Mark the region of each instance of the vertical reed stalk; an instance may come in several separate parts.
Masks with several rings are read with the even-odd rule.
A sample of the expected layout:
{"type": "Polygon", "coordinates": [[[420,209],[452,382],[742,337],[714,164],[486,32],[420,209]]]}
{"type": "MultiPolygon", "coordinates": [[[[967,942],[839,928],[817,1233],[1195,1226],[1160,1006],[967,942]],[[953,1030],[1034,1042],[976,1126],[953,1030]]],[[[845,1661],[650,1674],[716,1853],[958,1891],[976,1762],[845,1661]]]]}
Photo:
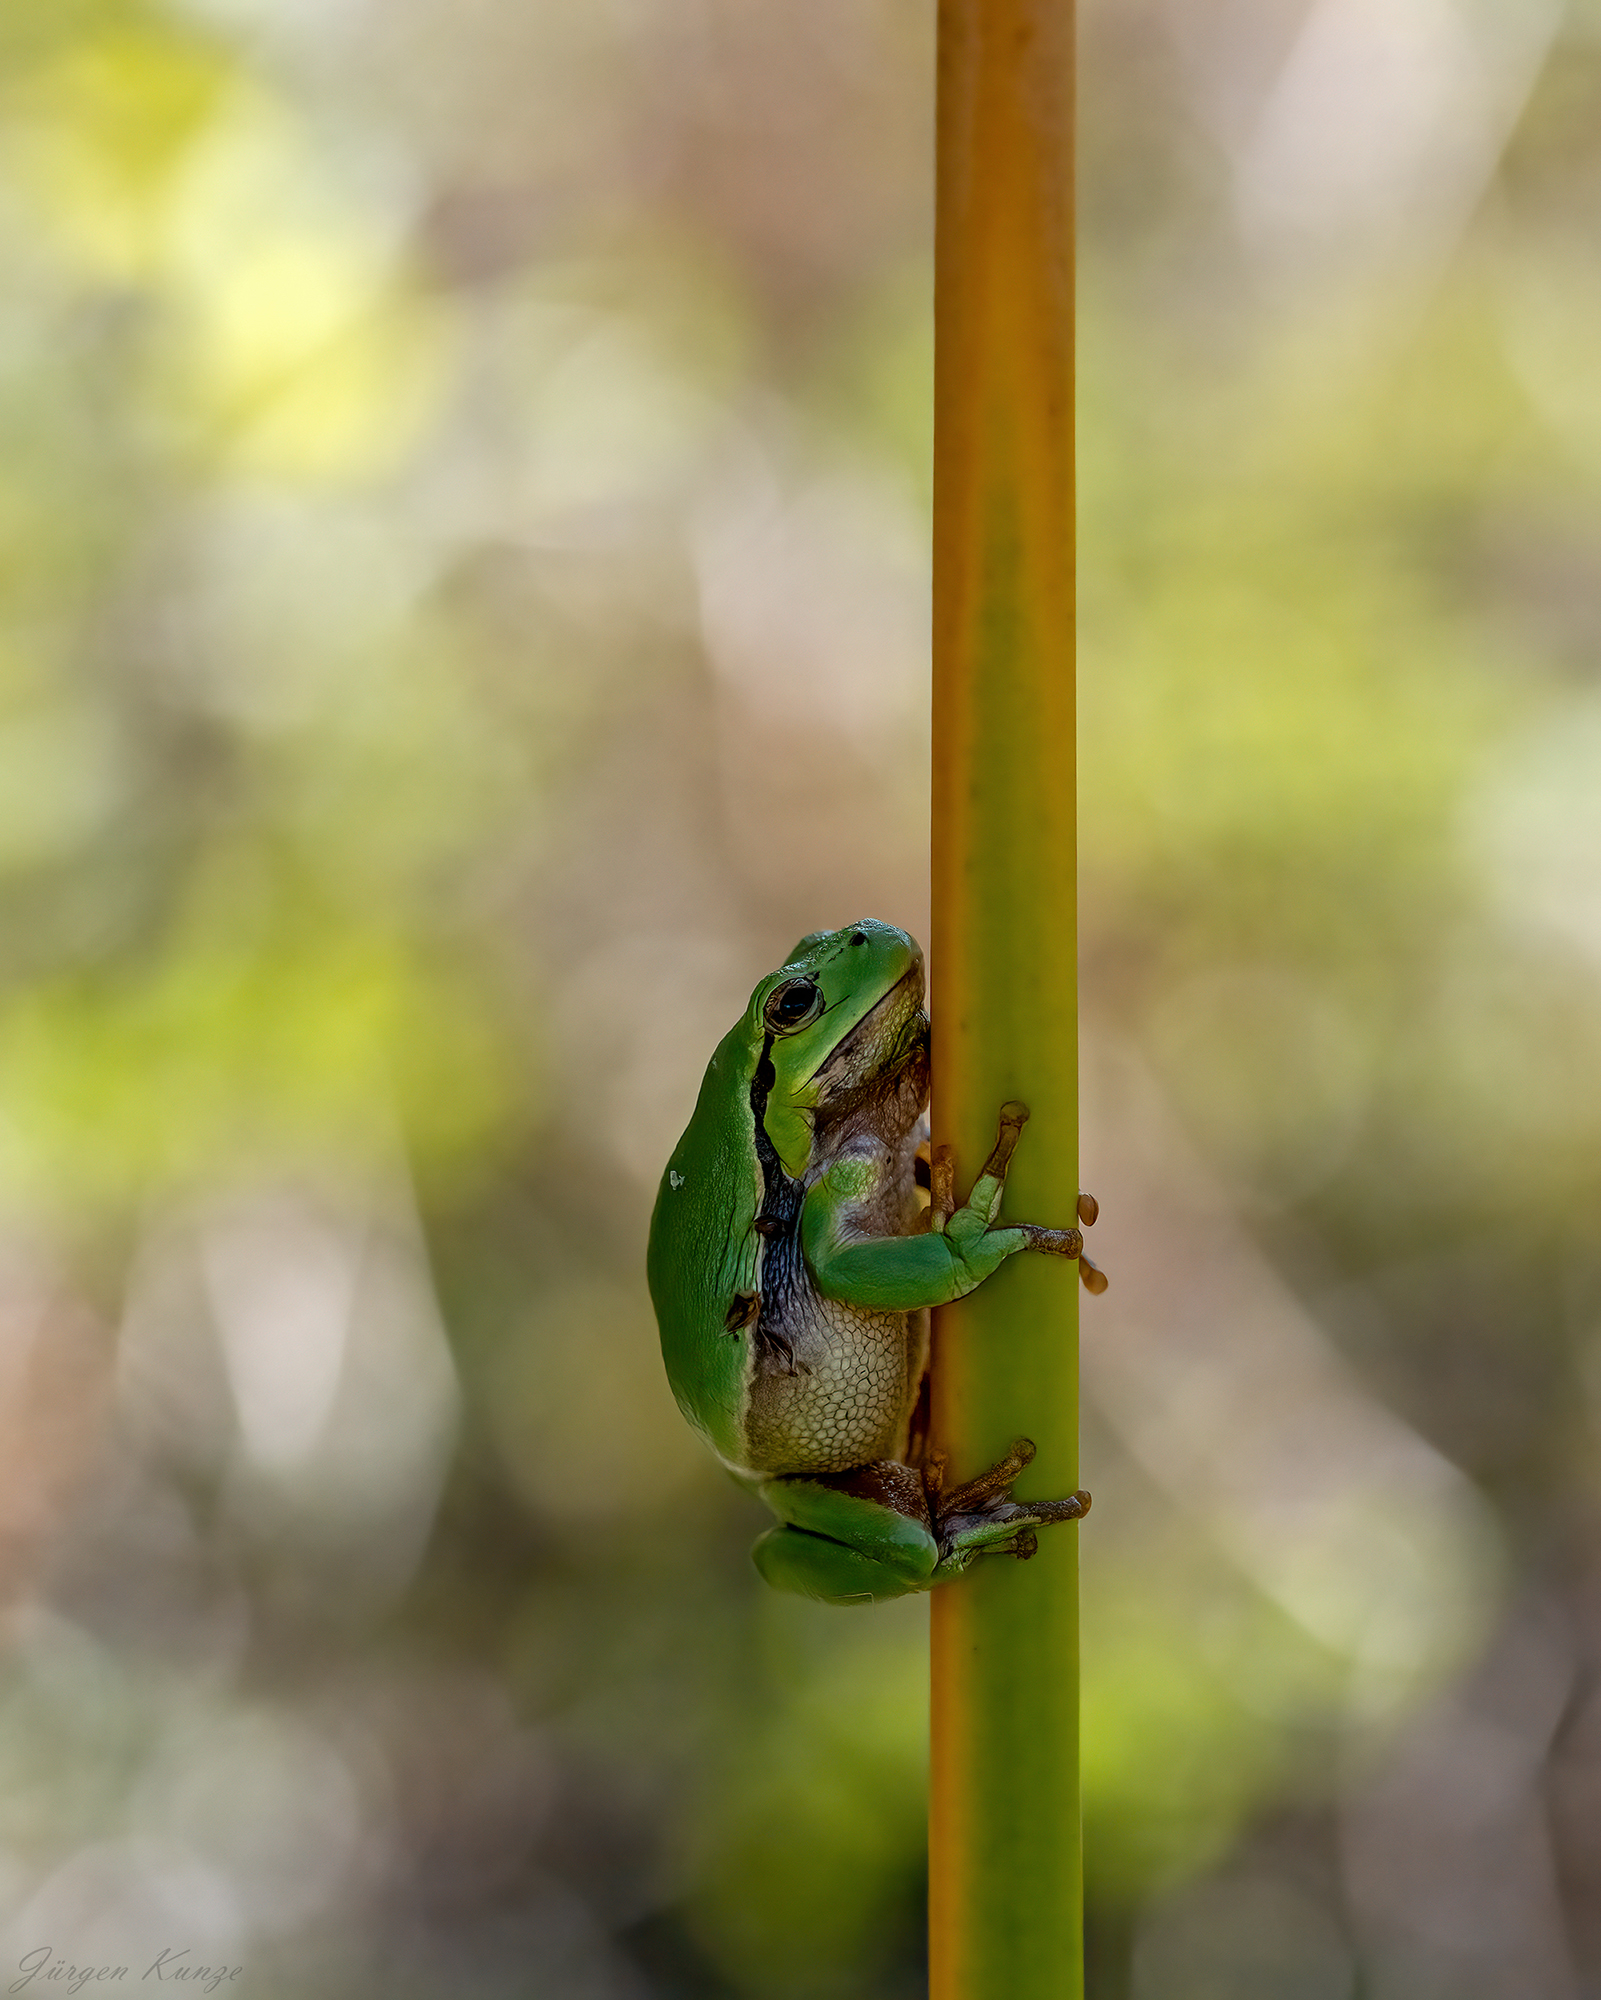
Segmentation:
{"type": "MultiPolygon", "coordinates": [[[[934,585],[933,984],[935,1136],[954,1145],[963,1192],[993,1139],[999,1104],[1015,1096],[1032,1107],[1006,1194],[1006,1214],[1065,1227],[1072,1222],[1077,1182],[1072,192],[1073,0],[939,0],[934,585]]],[[[1082,1994],[1082,1906],[1078,1747],[1077,1529],[1049,1528],[1032,1563],[995,1558],[932,1598],[931,2000],[1060,2000],[1082,1994]]],[[[1020,1434],[1034,1438],[1040,1455],[1019,1483],[1025,1493],[1059,1498],[1077,1485],[1077,1281],[1073,1264],[1023,1255],[967,1300],[936,1315],[934,1432],[961,1477],[987,1466],[1020,1434]]]]}

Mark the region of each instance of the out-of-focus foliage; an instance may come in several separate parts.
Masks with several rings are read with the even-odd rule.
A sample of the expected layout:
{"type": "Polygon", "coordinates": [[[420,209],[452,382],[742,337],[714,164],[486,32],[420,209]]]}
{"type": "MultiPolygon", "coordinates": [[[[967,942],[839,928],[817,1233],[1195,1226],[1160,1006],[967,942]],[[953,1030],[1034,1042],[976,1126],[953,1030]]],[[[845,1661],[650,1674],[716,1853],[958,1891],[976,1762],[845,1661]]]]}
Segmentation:
{"type": "MultiPolygon", "coordinates": [[[[0,1515],[8,1564],[0,1705],[0,1961],[241,1963],[253,1994],[888,2000],[919,1991],[924,1627],[916,1604],[847,1617],[763,1594],[745,1555],[761,1516],[696,1449],[662,1382],[640,1265],[653,1186],[717,1036],[796,934],[871,912],[925,932],[932,9],[897,0],[53,0],[0,13],[0,1180],[0,1515]]],[[[1601,1709],[1597,1709],[1601,1070],[1601,566],[1601,14],[1576,0],[1084,0],[1081,260],[1085,1164],[1114,1290],[1086,1310],[1086,1775],[1094,2000],[1564,2000],[1601,1977],[1601,1709]]]]}

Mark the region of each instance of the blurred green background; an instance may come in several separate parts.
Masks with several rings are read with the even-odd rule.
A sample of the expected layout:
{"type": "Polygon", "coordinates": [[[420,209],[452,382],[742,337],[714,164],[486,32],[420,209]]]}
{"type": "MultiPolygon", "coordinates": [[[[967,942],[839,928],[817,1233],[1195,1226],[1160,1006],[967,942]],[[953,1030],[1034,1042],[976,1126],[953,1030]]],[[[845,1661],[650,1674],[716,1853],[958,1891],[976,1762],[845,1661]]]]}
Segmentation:
{"type": "MultiPolygon", "coordinates": [[[[0,1976],[32,1953],[141,1970],[164,1947],[247,1968],[236,1990],[320,2000],[907,2000],[921,1991],[924,1606],[838,1614],[764,1593],[745,1554],[763,1519],[680,1424],[661,1375],[640,1266],[653,1187],[717,1037],[798,933],[872,913],[926,934],[932,0],[0,0],[0,1432],[0,1976]]],[[[1084,1160],[1113,1291],[1086,1311],[1086,1789],[1092,2000],[1579,2000],[1601,1975],[1601,5],[1562,0],[1083,0],[1081,292],[1084,1160]]]]}

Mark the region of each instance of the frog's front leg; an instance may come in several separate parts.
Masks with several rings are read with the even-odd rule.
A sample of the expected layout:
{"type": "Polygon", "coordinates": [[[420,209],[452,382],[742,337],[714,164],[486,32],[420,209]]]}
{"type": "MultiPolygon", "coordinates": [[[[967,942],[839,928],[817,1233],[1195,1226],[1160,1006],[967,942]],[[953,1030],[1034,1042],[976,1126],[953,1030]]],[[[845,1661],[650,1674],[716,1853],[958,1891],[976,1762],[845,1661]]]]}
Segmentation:
{"type": "MultiPolygon", "coordinates": [[[[1080,1278],[1087,1290],[1097,1297],[1109,1288],[1106,1274],[1085,1254],[1081,1232],[1038,1230],[1029,1225],[1019,1225],[1029,1233],[1029,1246],[1077,1257],[1080,1278]],[[1076,1251],[1053,1240],[1071,1235],[1079,1240],[1076,1251]]],[[[1000,1132],[994,1149],[970,1198],[969,1207],[977,1200],[984,1182],[1004,1184],[1006,1170],[1029,1111],[1025,1105],[1011,1101],[1002,1107],[1000,1132]]],[[[930,1162],[930,1228],[936,1232],[943,1231],[956,1212],[954,1189],[954,1157],[950,1146],[933,1147],[930,1162]]],[[[1099,1206],[1094,1196],[1080,1190],[1077,1200],[1078,1221],[1088,1228],[1098,1220],[1099,1206]]]]}
{"type": "Polygon", "coordinates": [[[833,1162],[807,1193],[801,1220],[801,1240],[806,1262],[819,1291],[827,1297],[874,1309],[904,1312],[948,1303],[974,1290],[1009,1257],[1027,1248],[1076,1259],[1083,1249],[1079,1228],[1055,1229],[1027,1223],[997,1224],[1007,1169],[1028,1112],[1020,1103],[1003,1105],[997,1141],[964,1206],[952,1209],[950,1161],[942,1148],[933,1162],[930,1228],[927,1234],[891,1237],[863,1236],[854,1221],[872,1200],[880,1170],[868,1157],[848,1154],[833,1162]]]}
{"type": "Polygon", "coordinates": [[[1077,1227],[1060,1230],[1023,1223],[1007,1225],[1003,1232],[995,1228],[1010,1162],[1030,1113],[1026,1105],[1011,1100],[1001,1107],[997,1139],[970,1193],[967,1203],[944,1218],[944,1232],[956,1238],[965,1251],[985,1238],[1016,1230],[1023,1240],[1000,1252],[997,1263],[1014,1249],[1026,1247],[1077,1259],[1083,1249],[1083,1236],[1077,1227]]]}

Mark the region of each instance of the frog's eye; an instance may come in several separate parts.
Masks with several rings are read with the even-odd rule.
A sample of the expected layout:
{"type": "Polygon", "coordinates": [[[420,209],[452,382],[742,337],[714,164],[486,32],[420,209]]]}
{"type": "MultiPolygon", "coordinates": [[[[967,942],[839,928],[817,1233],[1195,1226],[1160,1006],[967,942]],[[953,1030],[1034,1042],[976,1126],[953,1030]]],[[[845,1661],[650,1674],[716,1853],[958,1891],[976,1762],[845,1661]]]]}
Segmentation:
{"type": "Polygon", "coordinates": [[[774,990],[765,1004],[764,1019],[769,1029],[776,1034],[789,1034],[808,1024],[822,1012],[822,991],[812,979],[801,977],[786,982],[774,990]]]}

